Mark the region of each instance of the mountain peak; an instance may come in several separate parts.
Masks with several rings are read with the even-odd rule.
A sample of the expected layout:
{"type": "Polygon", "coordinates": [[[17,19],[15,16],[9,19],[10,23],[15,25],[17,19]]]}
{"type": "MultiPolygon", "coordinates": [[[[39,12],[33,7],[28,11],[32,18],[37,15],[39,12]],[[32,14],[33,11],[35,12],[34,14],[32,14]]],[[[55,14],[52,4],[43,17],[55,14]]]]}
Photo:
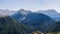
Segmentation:
{"type": "Polygon", "coordinates": [[[49,9],[47,10],[40,10],[37,12],[42,13],[57,13],[57,11],[53,9],[49,9]]]}
{"type": "Polygon", "coordinates": [[[47,10],[54,11],[55,11],[55,9],[49,9],[47,10]]]}
{"type": "Polygon", "coordinates": [[[38,11],[38,13],[46,14],[45,15],[49,16],[57,21],[59,21],[60,19],[60,14],[58,13],[57,12],[57,11],[53,9],[48,9],[50,10],[38,11]]]}
{"type": "Polygon", "coordinates": [[[51,12],[53,12],[57,13],[57,11],[53,9],[50,9],[45,11],[51,12]]]}
{"type": "Polygon", "coordinates": [[[18,10],[21,12],[22,11],[27,11],[23,9],[18,10]]]}
{"type": "Polygon", "coordinates": [[[19,13],[23,14],[21,15],[26,15],[32,12],[29,10],[20,9],[18,12],[19,13]]]}

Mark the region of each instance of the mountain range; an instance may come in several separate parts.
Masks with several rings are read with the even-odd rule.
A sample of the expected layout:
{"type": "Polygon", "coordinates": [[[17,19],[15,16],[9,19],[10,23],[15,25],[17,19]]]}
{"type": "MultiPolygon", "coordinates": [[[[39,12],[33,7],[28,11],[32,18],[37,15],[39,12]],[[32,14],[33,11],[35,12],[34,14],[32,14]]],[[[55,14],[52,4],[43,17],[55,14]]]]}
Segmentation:
{"type": "Polygon", "coordinates": [[[57,13],[56,10],[52,9],[53,10],[48,9],[50,10],[40,10],[36,12],[33,12],[29,10],[19,9],[21,10],[16,11],[4,10],[0,9],[0,33],[3,34],[30,34],[32,32],[36,31],[40,31],[44,33],[45,34],[47,32],[53,32],[60,31],[60,24],[59,26],[60,22],[59,23],[60,20],[60,13],[57,13]]]}
{"type": "Polygon", "coordinates": [[[6,15],[10,15],[16,13],[16,11],[12,10],[5,9],[7,10],[0,9],[0,15],[3,15],[1,14],[6,15]]]}
{"type": "MultiPolygon", "coordinates": [[[[57,11],[53,9],[48,9],[50,10],[39,10],[35,12],[37,13],[41,13],[46,15],[52,18],[52,19],[56,19],[54,20],[59,21],[60,19],[60,13],[57,13],[57,11]]],[[[19,14],[19,10],[22,15],[26,15],[30,13],[32,13],[32,11],[28,10],[24,10],[24,9],[13,11],[15,10],[11,10],[5,9],[7,10],[0,9],[0,15],[4,14],[5,15],[11,15],[18,12],[19,14]]]]}
{"type": "Polygon", "coordinates": [[[43,13],[39,13],[28,11],[27,13],[27,10],[22,9],[20,10],[16,13],[11,16],[19,22],[23,22],[21,23],[24,24],[28,26],[33,27],[33,31],[36,30],[41,30],[41,32],[44,32],[49,30],[49,27],[53,25],[53,27],[56,23],[55,20],[46,15],[42,14],[43,13]]]}

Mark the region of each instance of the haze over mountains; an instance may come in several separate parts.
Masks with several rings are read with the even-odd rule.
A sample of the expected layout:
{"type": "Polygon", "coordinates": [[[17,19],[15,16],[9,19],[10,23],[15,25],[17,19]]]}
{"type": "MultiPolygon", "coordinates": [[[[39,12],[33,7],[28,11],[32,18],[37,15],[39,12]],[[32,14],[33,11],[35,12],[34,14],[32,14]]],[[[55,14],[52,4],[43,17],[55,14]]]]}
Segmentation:
{"type": "MultiPolygon", "coordinates": [[[[60,13],[57,13],[57,11],[53,9],[48,9],[50,10],[39,10],[35,12],[37,13],[41,13],[46,15],[56,20],[57,21],[59,21],[60,19],[60,13]]],[[[23,9],[15,11],[7,10],[9,9],[6,10],[0,9],[0,15],[3,15],[1,14],[6,15],[10,15],[18,12],[19,13],[19,11],[20,11],[21,14],[22,12],[22,15],[26,15],[30,13],[31,13],[33,12],[29,10],[25,10],[23,9]]]]}
{"type": "Polygon", "coordinates": [[[40,10],[36,12],[33,12],[29,10],[24,10],[24,9],[21,9],[17,11],[4,10],[0,9],[0,29],[2,34],[3,33],[2,31],[4,31],[5,34],[7,32],[7,34],[11,33],[14,34],[17,33],[17,34],[29,34],[35,31],[41,31],[41,32],[46,33],[46,32],[52,32],[52,31],[60,31],[60,27],[59,24],[60,24],[60,22],[57,21],[60,21],[60,13],[57,13],[56,10],[53,10],[53,9],[52,10],[43,10],[44,11],[40,10]],[[7,28],[8,28],[8,31],[7,28]],[[15,27],[13,28],[13,27],[15,27]],[[4,29],[3,29],[4,28],[4,29]],[[10,29],[11,28],[11,29],[10,29]],[[9,29],[10,29],[10,30],[9,29]],[[6,30],[7,30],[7,31],[6,30]],[[6,32],[5,31],[6,31],[6,32]],[[12,31],[12,32],[11,32],[12,31]]]}
{"type": "MultiPolygon", "coordinates": [[[[50,26],[52,26],[52,25],[55,26],[56,24],[55,20],[52,18],[48,16],[41,13],[37,13],[37,12],[31,12],[32,11],[24,10],[24,9],[19,10],[18,12],[12,15],[13,18],[16,19],[17,21],[22,22],[22,24],[24,24],[31,27],[33,27],[33,30],[40,30],[41,32],[45,32],[49,30],[49,31],[53,31],[49,29],[50,26]],[[27,11],[28,11],[28,12],[27,11]],[[48,28],[48,29],[47,29],[48,28]]],[[[51,29],[54,29],[55,27],[51,29]]]]}
{"type": "Polygon", "coordinates": [[[57,11],[53,9],[51,10],[50,10],[38,11],[38,13],[41,13],[49,16],[57,21],[59,21],[60,19],[60,13],[57,13],[57,11]]]}
{"type": "Polygon", "coordinates": [[[16,11],[5,9],[7,10],[0,9],[0,15],[10,15],[16,12],[16,11]]]}

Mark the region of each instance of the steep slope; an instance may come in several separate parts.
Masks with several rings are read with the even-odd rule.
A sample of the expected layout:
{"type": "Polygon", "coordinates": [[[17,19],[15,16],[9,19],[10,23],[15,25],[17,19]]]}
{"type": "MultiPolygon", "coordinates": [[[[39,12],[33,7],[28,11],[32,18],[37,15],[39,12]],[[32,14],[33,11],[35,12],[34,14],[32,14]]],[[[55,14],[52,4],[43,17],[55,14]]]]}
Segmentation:
{"type": "Polygon", "coordinates": [[[4,16],[6,17],[0,17],[0,34],[29,34],[29,33],[31,29],[31,28],[26,26],[22,24],[17,22],[17,21],[12,18],[8,16],[4,16]]]}

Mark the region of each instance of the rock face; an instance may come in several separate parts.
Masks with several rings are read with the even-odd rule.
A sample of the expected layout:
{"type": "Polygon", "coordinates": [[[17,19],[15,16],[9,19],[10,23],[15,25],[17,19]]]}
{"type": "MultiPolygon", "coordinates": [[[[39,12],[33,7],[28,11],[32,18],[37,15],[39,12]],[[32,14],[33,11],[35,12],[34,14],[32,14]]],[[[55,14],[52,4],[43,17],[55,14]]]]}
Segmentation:
{"type": "Polygon", "coordinates": [[[0,34],[29,34],[29,32],[31,29],[31,28],[22,24],[18,22],[12,18],[8,16],[4,16],[6,17],[0,17],[0,34]]]}

